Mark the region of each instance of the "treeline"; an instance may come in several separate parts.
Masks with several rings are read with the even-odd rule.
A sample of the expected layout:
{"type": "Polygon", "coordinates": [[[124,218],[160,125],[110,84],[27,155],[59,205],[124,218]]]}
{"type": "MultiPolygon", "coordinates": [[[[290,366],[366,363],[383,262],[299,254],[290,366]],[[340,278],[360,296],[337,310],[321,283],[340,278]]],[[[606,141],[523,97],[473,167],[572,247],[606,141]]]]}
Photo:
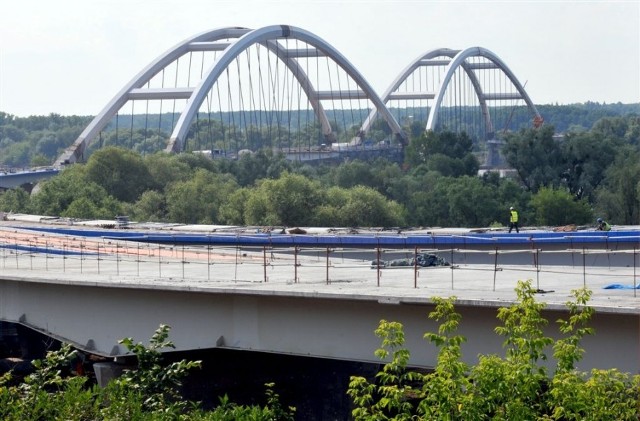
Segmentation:
{"type": "MultiPolygon", "coordinates": [[[[246,148],[254,150],[267,147],[306,147],[317,146],[326,142],[312,116],[307,113],[292,113],[281,119],[272,118],[274,122],[283,121],[267,128],[247,127],[243,130],[236,130],[236,122],[258,120],[241,112],[216,115],[199,115],[190,128],[188,147],[193,150],[206,149],[223,149],[233,153],[246,148]]],[[[0,166],[11,167],[47,166],[53,163],[63,150],[72,144],[93,118],[89,116],[66,116],[58,115],[19,117],[0,111],[0,166]]],[[[173,113],[149,115],[120,116],[109,124],[97,141],[90,145],[89,153],[104,146],[117,146],[129,148],[141,154],[150,154],[164,149],[168,137],[179,116],[173,113]]],[[[583,104],[561,105],[539,105],[538,110],[543,115],[546,124],[554,126],[557,133],[563,133],[590,130],[597,121],[603,118],[621,117],[640,114],[640,104],[604,104],[589,102],[583,104]]],[[[330,112],[329,117],[332,121],[345,121],[349,130],[339,131],[339,125],[334,125],[337,141],[349,141],[357,132],[354,118],[361,119],[364,110],[343,110],[330,112]]],[[[412,108],[390,110],[402,125],[410,114],[412,121],[408,130],[412,137],[417,137],[425,126],[428,109],[412,108]]],[[[368,136],[373,141],[381,141],[391,133],[381,120],[376,120],[368,136]]],[[[509,129],[514,130],[526,123],[512,121],[509,129]]],[[[484,150],[484,145],[475,142],[476,151],[484,150]]]]}
{"type": "Polygon", "coordinates": [[[85,165],[74,165],[40,186],[38,194],[30,195],[22,190],[11,190],[0,194],[0,211],[62,216],[66,217],[111,219],[118,215],[128,215],[134,220],[164,222],[271,226],[386,227],[424,226],[482,227],[506,224],[509,206],[515,206],[520,212],[522,225],[590,224],[597,215],[614,224],[638,224],[640,216],[640,116],[629,115],[624,117],[602,118],[589,130],[577,130],[557,139],[553,126],[545,125],[538,129],[526,129],[505,135],[504,157],[517,174],[516,178],[501,178],[495,173],[477,177],[479,165],[471,139],[463,134],[428,132],[413,138],[406,148],[402,165],[382,159],[366,162],[355,160],[336,165],[311,165],[289,161],[269,148],[243,155],[237,160],[209,159],[201,155],[187,153],[171,155],[160,152],[144,155],[120,147],[106,147],[96,150],[85,165]]]}

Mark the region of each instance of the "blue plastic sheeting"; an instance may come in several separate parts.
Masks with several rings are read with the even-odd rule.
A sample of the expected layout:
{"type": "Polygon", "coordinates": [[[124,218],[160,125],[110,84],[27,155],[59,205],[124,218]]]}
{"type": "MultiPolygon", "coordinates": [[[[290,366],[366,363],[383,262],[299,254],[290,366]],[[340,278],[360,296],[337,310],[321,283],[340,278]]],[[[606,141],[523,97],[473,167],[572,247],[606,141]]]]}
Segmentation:
{"type": "Polygon", "coordinates": [[[633,285],[613,284],[609,284],[611,285],[604,286],[603,289],[640,289],[640,285],[635,286],[635,288],[633,285]]]}
{"type": "Polygon", "coordinates": [[[49,248],[32,246],[16,245],[0,245],[0,249],[5,249],[13,251],[20,251],[32,253],[40,253],[58,255],[95,255],[98,253],[88,252],[80,252],[71,250],[67,250],[56,248],[49,248]]]}
{"type": "MultiPolygon", "coordinates": [[[[518,245],[533,248],[548,244],[563,245],[568,248],[578,247],[583,244],[600,244],[604,247],[608,247],[615,243],[640,243],[640,231],[611,231],[605,233],[601,231],[559,232],[541,232],[516,234],[500,233],[469,233],[464,235],[438,234],[385,233],[373,234],[285,234],[263,233],[248,234],[212,233],[206,234],[192,233],[169,234],[160,232],[140,231],[125,229],[83,229],[63,227],[38,227],[25,228],[30,230],[76,236],[95,237],[154,243],[175,244],[244,246],[301,247],[369,248],[374,247],[403,249],[416,247],[425,248],[462,248],[470,246],[498,247],[509,245],[518,245]]],[[[25,229],[24,225],[16,228],[25,229]]]]}

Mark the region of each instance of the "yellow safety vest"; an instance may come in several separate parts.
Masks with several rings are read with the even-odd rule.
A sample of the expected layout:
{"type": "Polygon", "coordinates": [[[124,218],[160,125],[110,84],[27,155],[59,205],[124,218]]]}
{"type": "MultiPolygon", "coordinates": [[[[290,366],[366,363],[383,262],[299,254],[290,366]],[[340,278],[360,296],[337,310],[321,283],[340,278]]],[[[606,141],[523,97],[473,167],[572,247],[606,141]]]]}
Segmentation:
{"type": "Polygon", "coordinates": [[[510,222],[513,223],[518,222],[518,212],[515,210],[511,210],[510,213],[510,222]]]}

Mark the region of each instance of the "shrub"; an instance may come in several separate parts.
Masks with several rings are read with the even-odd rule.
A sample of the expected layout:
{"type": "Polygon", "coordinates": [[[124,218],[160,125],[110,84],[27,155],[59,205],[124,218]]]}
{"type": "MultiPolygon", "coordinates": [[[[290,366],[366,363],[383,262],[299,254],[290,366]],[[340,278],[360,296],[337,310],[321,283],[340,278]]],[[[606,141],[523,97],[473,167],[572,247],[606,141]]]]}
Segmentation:
{"type": "Polygon", "coordinates": [[[375,352],[381,360],[391,358],[376,375],[374,384],[362,377],[352,376],[348,392],[354,403],[352,414],[355,420],[387,419],[498,420],[532,419],[549,420],[637,420],[640,406],[640,375],[632,375],[614,370],[592,370],[589,374],[575,370],[575,363],[580,360],[584,351],[580,346],[580,339],[594,332],[588,325],[594,310],[586,305],[591,295],[590,291],[583,289],[573,291],[574,301],[566,302],[569,312],[568,320],[558,320],[560,333],[565,336],[554,342],[543,334],[543,328],[548,322],[540,315],[545,305],[534,300],[535,289],[530,281],[518,281],[516,304],[499,309],[498,318],[503,322],[495,331],[504,337],[505,356],[481,355],[476,366],[468,367],[461,361],[461,345],[466,338],[455,334],[461,316],[454,311],[455,296],[448,299],[434,298],[435,309],[428,316],[441,322],[438,333],[426,333],[424,337],[439,348],[437,364],[432,373],[424,375],[408,370],[409,352],[404,346],[404,335],[401,324],[382,320],[375,334],[382,338],[382,347],[375,352]],[[551,377],[540,362],[547,359],[545,351],[552,344],[557,363],[555,372],[551,377]]]}

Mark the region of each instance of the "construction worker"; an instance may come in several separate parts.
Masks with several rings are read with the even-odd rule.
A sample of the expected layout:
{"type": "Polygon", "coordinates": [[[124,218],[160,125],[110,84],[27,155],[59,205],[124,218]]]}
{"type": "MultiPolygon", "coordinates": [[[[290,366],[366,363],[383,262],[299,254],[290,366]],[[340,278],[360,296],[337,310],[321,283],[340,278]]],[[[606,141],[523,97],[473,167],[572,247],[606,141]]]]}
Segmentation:
{"type": "Polygon", "coordinates": [[[610,231],[611,229],[611,225],[607,222],[605,221],[601,218],[597,218],[597,225],[596,230],[606,231],[610,231]]]}
{"type": "Polygon", "coordinates": [[[519,233],[518,220],[518,213],[512,205],[512,207],[510,207],[509,229],[509,233],[515,228],[516,232],[519,233]]]}

